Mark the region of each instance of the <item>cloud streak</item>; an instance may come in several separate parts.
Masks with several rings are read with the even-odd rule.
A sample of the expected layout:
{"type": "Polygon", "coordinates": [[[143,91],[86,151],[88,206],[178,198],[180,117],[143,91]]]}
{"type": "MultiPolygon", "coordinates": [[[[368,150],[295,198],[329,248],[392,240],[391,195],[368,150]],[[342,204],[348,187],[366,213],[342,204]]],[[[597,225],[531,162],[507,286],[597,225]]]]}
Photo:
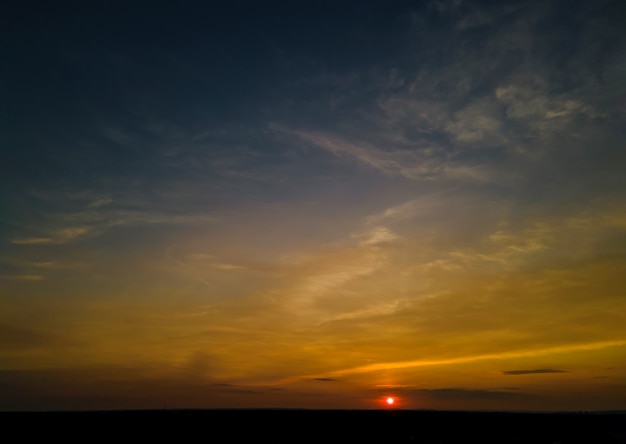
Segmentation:
{"type": "Polygon", "coordinates": [[[523,370],[516,370],[502,371],[502,375],[519,375],[540,374],[567,373],[563,370],[554,369],[546,368],[541,369],[523,370]]]}
{"type": "Polygon", "coordinates": [[[0,275],[0,279],[4,280],[17,281],[40,281],[44,279],[44,276],[40,275],[26,274],[18,274],[14,275],[0,275]]]}
{"type": "Polygon", "coordinates": [[[626,340],[617,340],[615,341],[606,341],[594,343],[568,345],[530,350],[524,350],[459,357],[446,359],[428,360],[418,360],[380,363],[340,370],[331,373],[334,376],[342,376],[354,374],[377,372],[387,370],[394,370],[435,366],[442,366],[490,360],[514,359],[528,357],[534,357],[590,350],[599,350],[614,347],[620,347],[626,345],[626,340]]]}
{"type": "Polygon", "coordinates": [[[391,146],[385,149],[372,146],[366,143],[355,143],[344,140],[339,136],[326,134],[318,132],[285,130],[281,128],[280,131],[296,136],[308,143],[325,150],[340,158],[348,159],[392,177],[401,177],[412,180],[437,179],[447,178],[453,180],[479,182],[487,181],[490,172],[483,166],[462,164],[446,160],[445,155],[439,148],[423,147],[409,149],[391,146]]]}

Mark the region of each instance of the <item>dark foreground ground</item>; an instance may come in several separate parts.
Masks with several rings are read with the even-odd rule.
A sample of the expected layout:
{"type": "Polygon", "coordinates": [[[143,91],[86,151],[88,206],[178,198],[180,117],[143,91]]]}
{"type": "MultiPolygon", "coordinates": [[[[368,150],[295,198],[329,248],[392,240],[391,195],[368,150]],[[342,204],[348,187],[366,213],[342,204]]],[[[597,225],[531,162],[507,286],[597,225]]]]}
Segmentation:
{"type": "Polygon", "coordinates": [[[432,444],[467,443],[561,443],[626,443],[626,413],[544,413],[490,413],[423,411],[328,411],[306,410],[165,410],[157,411],[68,412],[0,413],[0,422],[5,436],[24,443],[30,438],[44,439],[48,442],[108,442],[207,443],[296,443],[308,442],[329,443],[417,443],[432,444]]]}

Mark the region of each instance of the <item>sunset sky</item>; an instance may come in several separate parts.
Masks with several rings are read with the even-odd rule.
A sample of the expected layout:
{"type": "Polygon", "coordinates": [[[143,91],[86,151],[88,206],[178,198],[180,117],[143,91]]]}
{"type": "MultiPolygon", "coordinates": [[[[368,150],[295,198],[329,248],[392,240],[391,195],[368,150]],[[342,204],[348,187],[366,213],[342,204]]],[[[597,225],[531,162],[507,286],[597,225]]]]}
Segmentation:
{"type": "Polygon", "coordinates": [[[393,408],[496,410],[626,410],[626,3],[618,0],[568,1],[385,1],[237,2],[18,2],[3,11],[0,25],[0,410],[276,407],[382,409],[388,396],[397,399],[393,408]]]}

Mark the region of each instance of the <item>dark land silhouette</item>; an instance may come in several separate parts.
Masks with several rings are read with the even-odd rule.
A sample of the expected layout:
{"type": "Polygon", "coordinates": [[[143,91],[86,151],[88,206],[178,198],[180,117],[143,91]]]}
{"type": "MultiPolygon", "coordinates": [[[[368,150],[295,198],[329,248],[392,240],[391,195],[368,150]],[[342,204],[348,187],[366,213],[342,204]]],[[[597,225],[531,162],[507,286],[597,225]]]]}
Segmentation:
{"type": "Polygon", "coordinates": [[[236,410],[161,410],[62,412],[7,412],[0,414],[6,436],[19,436],[21,441],[30,438],[44,439],[49,442],[59,439],[68,442],[91,440],[120,442],[213,443],[255,443],[259,442],[286,443],[316,442],[323,443],[418,443],[431,444],[468,443],[592,443],[626,443],[626,412],[578,413],[447,412],[443,411],[377,410],[286,410],[280,409],[236,410]]]}

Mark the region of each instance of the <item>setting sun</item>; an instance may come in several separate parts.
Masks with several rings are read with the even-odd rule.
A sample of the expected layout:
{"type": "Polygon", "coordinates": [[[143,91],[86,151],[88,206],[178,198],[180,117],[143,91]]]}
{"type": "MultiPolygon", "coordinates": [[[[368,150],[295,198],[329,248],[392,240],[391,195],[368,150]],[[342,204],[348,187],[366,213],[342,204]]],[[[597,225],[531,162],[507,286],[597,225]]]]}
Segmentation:
{"type": "Polygon", "coordinates": [[[393,406],[395,403],[395,399],[392,397],[387,397],[385,401],[388,406],[393,406]]]}

